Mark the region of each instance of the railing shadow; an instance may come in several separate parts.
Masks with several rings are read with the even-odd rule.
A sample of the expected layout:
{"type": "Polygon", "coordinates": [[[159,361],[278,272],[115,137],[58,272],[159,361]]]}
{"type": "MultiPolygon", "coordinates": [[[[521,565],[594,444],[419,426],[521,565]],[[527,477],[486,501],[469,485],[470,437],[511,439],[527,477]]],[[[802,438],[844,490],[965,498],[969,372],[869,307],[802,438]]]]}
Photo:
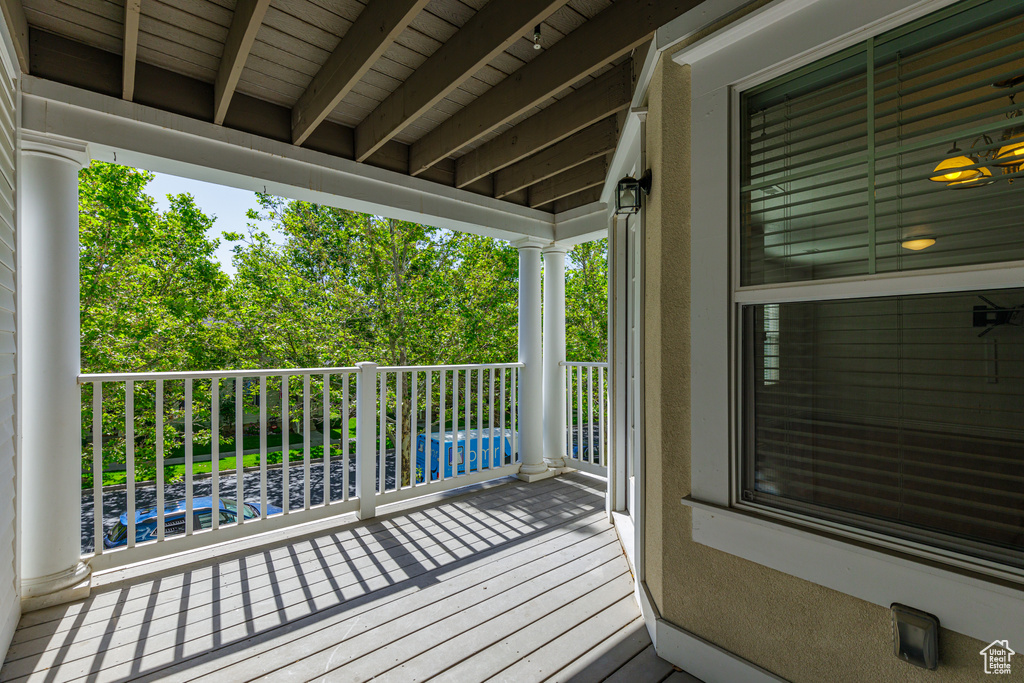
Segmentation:
{"type": "Polygon", "coordinates": [[[502,486],[417,506],[372,520],[282,541],[258,550],[248,549],[211,561],[203,559],[155,573],[116,589],[97,592],[87,600],[54,612],[51,621],[31,626],[36,644],[63,637],[62,645],[8,661],[0,672],[0,681],[45,665],[49,682],[66,676],[61,667],[70,667],[75,675],[93,679],[102,673],[104,680],[134,680],[158,676],[171,665],[183,675],[192,667],[256,647],[294,629],[305,627],[378,601],[386,602],[409,589],[422,589],[439,582],[438,573],[488,559],[497,553],[530,541],[543,531],[565,524],[568,519],[603,509],[603,489],[582,478],[571,486],[536,485],[521,496],[510,496],[513,487],[502,486]],[[181,578],[177,607],[168,613],[169,601],[159,600],[181,578]],[[110,610],[101,630],[89,631],[90,615],[110,610]],[[174,653],[170,660],[147,668],[146,658],[167,650],[174,653]],[[130,660],[129,670],[112,678],[106,668],[130,660]],[[208,575],[209,587],[194,591],[195,575],[208,575]],[[61,630],[61,624],[77,609],[70,631],[61,630]],[[575,505],[581,510],[571,515],[559,514],[561,507],[575,505]],[[499,511],[514,517],[520,528],[499,517],[499,511]],[[145,608],[125,611],[138,600],[145,600],[145,608]],[[259,628],[257,624],[277,616],[275,623],[259,628]],[[240,612],[241,620],[225,618],[231,612],[240,612]],[[123,635],[131,629],[139,629],[136,638],[123,635]]]}

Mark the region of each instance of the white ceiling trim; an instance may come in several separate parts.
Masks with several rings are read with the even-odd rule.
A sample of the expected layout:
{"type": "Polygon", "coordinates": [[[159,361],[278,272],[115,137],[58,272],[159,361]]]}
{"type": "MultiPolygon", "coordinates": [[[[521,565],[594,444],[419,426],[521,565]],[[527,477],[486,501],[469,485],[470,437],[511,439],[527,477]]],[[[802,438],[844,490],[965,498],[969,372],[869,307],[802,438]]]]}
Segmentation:
{"type": "Polygon", "coordinates": [[[545,212],[296,146],[43,79],[24,76],[22,129],[88,142],[92,158],[230,186],[433,226],[507,240],[531,237],[554,241],[557,218],[545,212]]]}

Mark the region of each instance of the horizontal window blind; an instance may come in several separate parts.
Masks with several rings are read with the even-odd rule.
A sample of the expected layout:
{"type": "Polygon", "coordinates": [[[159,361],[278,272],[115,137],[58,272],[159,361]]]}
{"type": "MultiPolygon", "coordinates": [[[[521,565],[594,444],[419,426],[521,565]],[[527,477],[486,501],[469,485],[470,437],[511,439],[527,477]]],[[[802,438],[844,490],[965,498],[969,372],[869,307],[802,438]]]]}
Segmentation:
{"type": "Polygon", "coordinates": [[[1024,170],[1000,154],[1024,139],[1024,3],[1019,0],[968,0],[742,93],[740,111],[741,285],[757,285],[1024,259],[1024,232],[1020,231],[1024,184],[1024,170]],[[935,168],[945,160],[961,160],[940,175],[935,168]]]}
{"type": "Polygon", "coordinates": [[[746,306],[743,311],[745,439],[744,499],[807,513],[1024,567],[1024,288],[949,294],[746,306]]]}

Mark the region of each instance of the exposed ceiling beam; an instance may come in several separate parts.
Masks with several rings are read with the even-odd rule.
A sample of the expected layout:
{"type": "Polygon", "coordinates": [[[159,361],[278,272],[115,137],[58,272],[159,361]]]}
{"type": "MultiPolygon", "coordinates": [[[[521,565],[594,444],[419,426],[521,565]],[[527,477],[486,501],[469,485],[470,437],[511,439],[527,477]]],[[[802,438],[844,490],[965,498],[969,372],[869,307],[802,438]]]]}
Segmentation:
{"type": "Polygon", "coordinates": [[[335,50],[313,79],[292,110],[292,135],[294,144],[302,144],[312,132],[341,101],[423,8],[429,0],[371,0],[342,39],[335,50]]]}
{"type": "Polygon", "coordinates": [[[530,187],[528,204],[532,209],[593,187],[603,185],[608,167],[606,156],[592,160],[545,180],[530,187]]]}
{"type": "Polygon", "coordinates": [[[422,115],[555,10],[565,4],[568,0],[517,0],[510,3],[490,2],[470,18],[455,35],[448,40],[362,122],[356,128],[356,161],[364,161],[382,145],[422,115]]]}
{"type": "Polygon", "coordinates": [[[139,26],[141,10],[141,0],[126,0],[125,5],[122,80],[122,98],[128,101],[132,101],[134,96],[136,63],[137,57],[139,26]]]}
{"type": "Polygon", "coordinates": [[[587,189],[575,194],[565,197],[554,202],[553,213],[557,214],[600,201],[602,186],[596,186],[587,189]]]}
{"type": "Polygon", "coordinates": [[[629,106],[632,95],[632,77],[630,63],[626,62],[594,80],[476,149],[459,158],[456,165],[456,187],[463,187],[486,175],[523,159],[573,134],[614,113],[625,110],[629,106]]]}
{"type": "Polygon", "coordinates": [[[458,150],[531,109],[644,42],[660,26],[698,4],[702,0],[619,0],[610,6],[492,88],[412,145],[410,152],[410,172],[415,175],[458,150]]]}
{"type": "Polygon", "coordinates": [[[232,20],[225,43],[223,54],[215,81],[214,96],[214,123],[220,126],[224,122],[231,100],[264,17],[270,4],[270,0],[237,0],[232,20]]]}
{"type": "Polygon", "coordinates": [[[596,124],[573,135],[533,156],[505,168],[494,174],[494,197],[503,198],[520,189],[534,184],[598,157],[602,157],[615,149],[619,135],[619,125],[616,116],[611,116],[596,124]]]}
{"type": "Polygon", "coordinates": [[[0,5],[8,31],[12,38],[19,63],[22,73],[29,73],[29,50],[28,25],[21,0],[0,0],[0,5]]]}

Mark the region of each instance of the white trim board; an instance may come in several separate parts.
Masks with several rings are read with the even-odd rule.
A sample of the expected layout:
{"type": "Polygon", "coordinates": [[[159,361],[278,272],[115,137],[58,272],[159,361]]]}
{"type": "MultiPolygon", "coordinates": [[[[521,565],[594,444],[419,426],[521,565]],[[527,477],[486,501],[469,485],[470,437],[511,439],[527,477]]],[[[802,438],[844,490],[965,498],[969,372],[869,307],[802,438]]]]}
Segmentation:
{"type": "Polygon", "coordinates": [[[692,538],[696,542],[887,608],[894,602],[911,605],[936,615],[942,627],[988,642],[998,639],[1008,639],[1014,643],[1024,642],[1024,591],[996,582],[952,571],[939,566],[798,528],[750,514],[684,499],[682,503],[692,508],[692,538]]]}
{"type": "MultiPolygon", "coordinates": [[[[128,164],[150,170],[352,210],[512,241],[527,236],[553,242],[558,216],[413,177],[133,103],[40,78],[24,76],[23,129],[88,142],[92,158],[128,164]]],[[[560,220],[571,223],[571,216],[560,220]]]]}
{"type": "Polygon", "coordinates": [[[663,619],[658,618],[656,624],[657,640],[656,649],[658,656],[679,667],[704,683],[778,683],[786,680],[750,662],[663,619]]]}
{"type": "Polygon", "coordinates": [[[634,594],[640,607],[641,612],[658,656],[705,683],[779,683],[785,680],[743,658],[693,634],[660,617],[644,583],[637,582],[634,594]]]}
{"type": "Polygon", "coordinates": [[[607,238],[609,229],[608,214],[608,208],[605,203],[598,201],[567,211],[554,215],[554,241],[567,246],[572,246],[591,241],[607,238]]]}

